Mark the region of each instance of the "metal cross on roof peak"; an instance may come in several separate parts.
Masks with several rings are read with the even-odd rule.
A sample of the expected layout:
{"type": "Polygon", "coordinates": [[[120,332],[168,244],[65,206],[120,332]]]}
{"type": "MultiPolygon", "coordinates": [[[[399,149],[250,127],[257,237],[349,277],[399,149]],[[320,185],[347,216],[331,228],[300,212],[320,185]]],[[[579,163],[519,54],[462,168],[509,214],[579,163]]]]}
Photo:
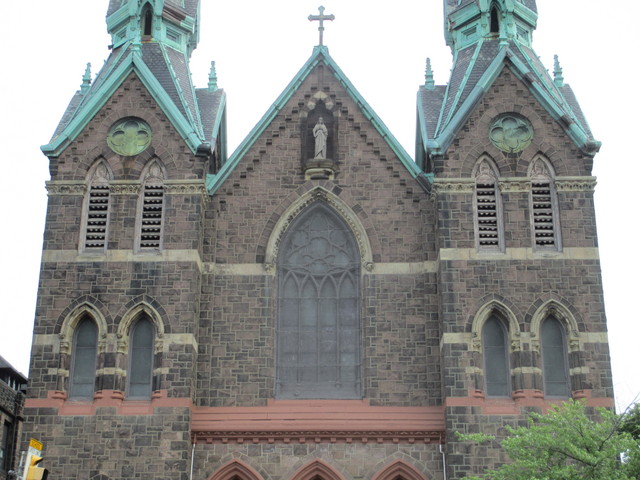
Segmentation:
{"type": "Polygon", "coordinates": [[[319,45],[323,45],[323,41],[324,21],[326,20],[333,21],[336,17],[332,14],[328,15],[324,15],[325,8],[321,5],[319,8],[319,15],[309,15],[309,21],[319,21],[319,25],[318,29],[319,33],[319,45]]]}

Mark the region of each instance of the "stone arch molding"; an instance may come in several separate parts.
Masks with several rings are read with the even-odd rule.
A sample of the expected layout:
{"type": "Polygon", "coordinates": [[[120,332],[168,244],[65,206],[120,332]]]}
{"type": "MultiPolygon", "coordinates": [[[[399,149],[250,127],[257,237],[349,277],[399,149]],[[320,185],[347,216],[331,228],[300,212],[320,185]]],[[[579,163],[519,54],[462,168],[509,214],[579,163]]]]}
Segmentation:
{"type": "Polygon", "coordinates": [[[60,353],[70,355],[72,351],[72,342],[75,330],[82,319],[86,316],[91,317],[98,329],[98,353],[103,353],[106,347],[107,329],[107,323],[104,317],[97,308],[88,303],[84,303],[73,310],[63,321],[59,335],[60,341],[60,353]]]}
{"type": "Polygon", "coordinates": [[[122,318],[118,326],[117,333],[117,347],[118,353],[126,354],[128,350],[131,329],[140,316],[146,314],[154,326],[155,330],[155,336],[156,342],[154,348],[156,353],[160,353],[163,347],[164,325],[161,319],[161,315],[149,304],[145,302],[141,303],[129,310],[122,318]]]}
{"type": "Polygon", "coordinates": [[[535,351],[540,352],[540,336],[542,324],[544,320],[551,316],[557,319],[564,327],[568,343],[569,351],[573,352],[580,350],[579,341],[579,334],[578,325],[576,320],[568,308],[555,300],[552,299],[547,301],[536,310],[532,317],[531,324],[532,347],[535,351]]]}
{"type": "Polygon", "coordinates": [[[357,242],[362,265],[366,271],[372,271],[374,266],[371,247],[366,231],[355,212],[342,200],[334,194],[322,187],[318,186],[303,195],[290,205],[288,209],[281,215],[272,232],[267,245],[265,260],[265,270],[269,273],[275,273],[275,267],[281,242],[287,230],[298,216],[305,210],[316,202],[323,201],[339,215],[349,227],[357,242]]]}
{"type": "Polygon", "coordinates": [[[426,480],[424,475],[417,471],[414,467],[403,460],[398,459],[387,466],[376,474],[371,480],[426,480]]]}
{"type": "Polygon", "coordinates": [[[209,478],[209,480],[232,480],[236,479],[243,480],[263,480],[263,478],[257,471],[247,464],[237,459],[228,462],[212,474],[209,478]]]}
{"type": "Polygon", "coordinates": [[[493,313],[496,313],[508,323],[508,331],[510,347],[510,351],[517,351],[521,350],[521,333],[518,321],[514,313],[503,303],[496,300],[492,300],[479,308],[472,322],[472,333],[473,339],[472,348],[474,352],[482,352],[482,329],[485,323],[493,313]]]}
{"type": "Polygon", "coordinates": [[[297,471],[292,478],[292,480],[313,480],[317,478],[321,480],[344,480],[344,477],[337,472],[334,468],[324,461],[320,459],[315,459],[304,466],[297,471]]]}
{"type": "Polygon", "coordinates": [[[494,159],[487,153],[483,153],[476,161],[473,167],[472,172],[472,178],[489,177],[497,181],[500,176],[500,172],[496,163],[494,159]]]}
{"type": "Polygon", "coordinates": [[[554,179],[556,175],[555,170],[552,164],[548,158],[541,153],[537,153],[532,159],[528,167],[527,176],[533,178],[543,178],[554,179]]]}

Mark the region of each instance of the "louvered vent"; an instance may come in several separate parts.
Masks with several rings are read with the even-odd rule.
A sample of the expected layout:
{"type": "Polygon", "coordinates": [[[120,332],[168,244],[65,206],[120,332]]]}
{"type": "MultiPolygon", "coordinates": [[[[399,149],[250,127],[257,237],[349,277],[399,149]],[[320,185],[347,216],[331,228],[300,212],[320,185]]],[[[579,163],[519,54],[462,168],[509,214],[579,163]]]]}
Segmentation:
{"type": "Polygon", "coordinates": [[[163,198],[164,193],[162,185],[155,184],[147,184],[144,188],[140,242],[140,248],[145,249],[159,249],[162,230],[162,220],[163,198]]]}
{"type": "Polygon", "coordinates": [[[479,247],[499,247],[499,235],[497,203],[497,195],[495,183],[476,183],[476,195],[478,223],[479,247]]]}
{"type": "Polygon", "coordinates": [[[89,200],[87,214],[87,222],[85,236],[85,249],[104,249],[106,242],[106,234],[108,218],[109,196],[109,185],[91,185],[89,193],[89,200]]]}
{"type": "Polygon", "coordinates": [[[549,246],[555,246],[555,237],[552,198],[551,186],[549,181],[534,181],[532,184],[532,200],[533,218],[534,238],[536,246],[548,247],[549,246]]]}

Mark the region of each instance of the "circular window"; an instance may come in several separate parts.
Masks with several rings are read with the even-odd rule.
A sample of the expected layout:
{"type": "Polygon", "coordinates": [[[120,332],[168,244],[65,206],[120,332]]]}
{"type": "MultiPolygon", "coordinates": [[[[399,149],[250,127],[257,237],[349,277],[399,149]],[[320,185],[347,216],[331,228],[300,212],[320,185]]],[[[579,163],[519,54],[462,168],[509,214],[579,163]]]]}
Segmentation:
{"type": "Polygon", "coordinates": [[[142,152],[150,145],[152,137],[151,127],[143,120],[135,117],[129,117],[120,120],[112,126],[107,136],[107,141],[108,145],[115,153],[125,156],[131,156],[136,155],[142,152]]]}
{"type": "Polygon", "coordinates": [[[509,113],[498,116],[491,124],[489,135],[490,139],[494,146],[503,151],[509,153],[516,153],[525,150],[532,142],[534,135],[533,127],[527,118],[515,113],[509,113]]]}

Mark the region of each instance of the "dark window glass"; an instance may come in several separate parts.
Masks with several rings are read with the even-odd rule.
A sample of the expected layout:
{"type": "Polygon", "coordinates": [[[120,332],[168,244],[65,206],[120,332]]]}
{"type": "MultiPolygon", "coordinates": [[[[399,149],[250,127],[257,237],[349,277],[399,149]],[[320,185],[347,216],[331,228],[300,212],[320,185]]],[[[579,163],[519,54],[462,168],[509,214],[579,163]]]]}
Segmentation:
{"type": "Polygon", "coordinates": [[[499,13],[498,9],[494,6],[491,10],[490,17],[491,24],[490,25],[491,33],[494,34],[499,34],[499,13]]]}
{"type": "Polygon", "coordinates": [[[507,344],[507,331],[502,320],[492,315],[483,326],[483,348],[485,368],[485,379],[487,395],[492,396],[508,396],[511,394],[510,383],[510,374],[507,344]]]}
{"type": "Polygon", "coordinates": [[[74,344],[72,358],[72,362],[70,392],[70,398],[93,398],[96,371],[97,335],[97,326],[90,318],[86,317],[79,323],[74,336],[74,344]]]}
{"type": "Polygon", "coordinates": [[[152,24],[153,16],[151,8],[147,3],[143,10],[143,36],[147,37],[152,35],[152,24]]]}
{"type": "Polygon", "coordinates": [[[279,398],[360,398],[360,322],[358,306],[360,260],[356,242],[348,226],[331,209],[320,203],[312,207],[295,221],[283,239],[278,266],[279,287],[278,354],[277,377],[279,398]]]}
{"type": "Polygon", "coordinates": [[[0,440],[0,469],[7,470],[10,466],[10,461],[9,457],[11,449],[11,445],[10,430],[11,425],[9,422],[5,421],[2,428],[2,437],[0,440]]]}
{"type": "Polygon", "coordinates": [[[153,324],[148,318],[144,317],[135,323],[131,337],[131,346],[129,362],[129,371],[128,375],[129,381],[128,398],[150,398],[152,390],[153,350],[155,331],[153,324]]]}
{"type": "Polygon", "coordinates": [[[560,396],[567,397],[569,394],[569,388],[567,362],[567,354],[564,329],[558,320],[553,317],[549,317],[543,323],[541,332],[542,354],[544,386],[545,395],[550,396],[560,396]]]}

